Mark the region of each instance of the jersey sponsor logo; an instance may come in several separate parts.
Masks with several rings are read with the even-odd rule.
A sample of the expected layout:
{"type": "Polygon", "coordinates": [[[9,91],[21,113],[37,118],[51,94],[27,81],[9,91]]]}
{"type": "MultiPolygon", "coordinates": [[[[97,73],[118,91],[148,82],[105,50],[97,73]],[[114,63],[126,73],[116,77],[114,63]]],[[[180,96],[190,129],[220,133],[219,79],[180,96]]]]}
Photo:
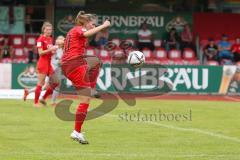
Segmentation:
{"type": "Polygon", "coordinates": [[[51,48],[53,45],[52,44],[48,44],[47,47],[47,48],[51,48]]]}
{"type": "Polygon", "coordinates": [[[37,47],[42,47],[42,43],[41,42],[37,42],[37,47]]]}

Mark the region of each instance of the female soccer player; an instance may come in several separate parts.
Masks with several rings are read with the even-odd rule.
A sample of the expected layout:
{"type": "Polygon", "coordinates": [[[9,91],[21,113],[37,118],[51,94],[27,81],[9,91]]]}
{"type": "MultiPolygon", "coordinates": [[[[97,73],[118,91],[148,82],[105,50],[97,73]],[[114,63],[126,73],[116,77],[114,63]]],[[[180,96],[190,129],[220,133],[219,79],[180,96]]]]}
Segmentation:
{"type": "Polygon", "coordinates": [[[43,105],[46,105],[45,99],[51,94],[52,94],[53,90],[58,86],[59,82],[57,77],[53,73],[53,69],[51,65],[51,61],[52,53],[53,55],[56,51],[58,47],[53,45],[52,32],[53,28],[51,23],[45,21],[42,27],[42,33],[38,39],[37,41],[37,45],[39,56],[40,56],[37,64],[38,78],[38,83],[36,87],[34,103],[36,107],[39,107],[39,98],[40,95],[42,90],[42,86],[44,85],[46,76],[49,76],[49,85],[46,89],[46,91],[43,97],[40,101],[43,105]]]}
{"type": "Polygon", "coordinates": [[[89,56],[85,55],[85,51],[87,43],[87,38],[109,27],[110,23],[107,19],[101,26],[95,27],[96,20],[96,16],[91,14],[87,14],[83,11],[80,11],[76,17],[75,21],[76,25],[68,32],[65,40],[64,49],[64,54],[62,58],[62,70],[64,75],[71,81],[73,85],[76,89],[81,101],[77,109],[75,117],[75,129],[71,134],[71,138],[78,141],[82,144],[88,144],[88,140],[85,140],[84,136],[81,132],[82,125],[85,119],[89,105],[90,101],[91,93],[91,88],[95,89],[96,85],[96,81],[98,76],[101,65],[100,61],[97,57],[93,56],[89,56]]]}
{"type": "MultiPolygon", "coordinates": [[[[57,77],[59,81],[59,85],[60,85],[61,79],[62,77],[60,64],[63,53],[63,49],[64,43],[65,38],[63,36],[59,36],[56,38],[55,45],[59,47],[58,48],[56,51],[56,53],[52,55],[51,60],[51,64],[53,68],[54,72],[54,73],[57,77]]],[[[52,106],[55,106],[56,104],[56,99],[59,94],[59,86],[55,88],[53,92],[51,102],[52,106]]],[[[35,92],[36,88],[36,87],[29,89],[25,88],[24,90],[24,94],[23,98],[24,102],[26,100],[28,95],[31,93],[35,92]]],[[[46,77],[44,86],[42,86],[42,91],[46,89],[49,85],[49,77],[46,77]]]]}
{"type": "Polygon", "coordinates": [[[59,81],[59,83],[58,87],[55,88],[53,92],[51,100],[51,104],[52,106],[56,106],[56,101],[58,94],[59,96],[60,85],[62,77],[62,72],[60,64],[61,63],[61,59],[63,55],[63,51],[64,43],[65,38],[63,36],[59,36],[56,38],[55,45],[59,46],[58,47],[58,49],[57,49],[55,54],[53,55],[51,59],[51,63],[53,67],[54,71],[54,73],[57,77],[59,81]]]}

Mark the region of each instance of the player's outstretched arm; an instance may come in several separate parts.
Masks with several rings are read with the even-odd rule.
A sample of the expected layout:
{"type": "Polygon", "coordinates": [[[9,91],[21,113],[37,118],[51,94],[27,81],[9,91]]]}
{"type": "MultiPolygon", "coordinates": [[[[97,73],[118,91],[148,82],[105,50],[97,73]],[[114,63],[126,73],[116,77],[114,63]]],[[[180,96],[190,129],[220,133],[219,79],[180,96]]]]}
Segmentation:
{"type": "Polygon", "coordinates": [[[38,48],[38,52],[40,56],[46,54],[50,52],[55,52],[57,48],[57,46],[53,46],[48,49],[46,50],[41,49],[43,48],[38,48]]]}
{"type": "Polygon", "coordinates": [[[84,37],[88,37],[92,36],[102,30],[107,28],[111,25],[110,21],[106,20],[103,24],[99,26],[89,30],[83,33],[84,37]]]}

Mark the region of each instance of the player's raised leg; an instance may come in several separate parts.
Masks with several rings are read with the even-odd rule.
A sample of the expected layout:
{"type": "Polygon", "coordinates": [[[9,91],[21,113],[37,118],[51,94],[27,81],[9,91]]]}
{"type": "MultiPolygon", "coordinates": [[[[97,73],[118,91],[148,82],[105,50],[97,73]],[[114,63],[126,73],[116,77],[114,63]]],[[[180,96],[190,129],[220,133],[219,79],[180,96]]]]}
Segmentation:
{"type": "Polygon", "coordinates": [[[88,71],[90,84],[91,84],[91,96],[96,98],[100,98],[101,95],[96,91],[96,86],[97,78],[99,74],[100,69],[102,64],[99,58],[95,56],[89,56],[85,58],[87,62],[89,67],[88,71]]]}
{"type": "Polygon", "coordinates": [[[35,92],[36,87],[30,89],[24,88],[23,100],[26,101],[28,95],[31,93],[35,92]],[[31,91],[31,92],[30,93],[30,91],[31,91]]]}
{"type": "Polygon", "coordinates": [[[45,93],[40,101],[40,103],[44,104],[42,105],[47,105],[46,100],[48,96],[52,94],[54,89],[59,86],[59,80],[57,76],[55,75],[57,74],[52,74],[48,77],[50,78],[48,88],[47,86],[46,91],[45,93]]]}
{"type": "Polygon", "coordinates": [[[54,89],[51,100],[51,104],[52,106],[56,106],[57,97],[59,96],[59,92],[60,88],[58,87],[54,89]]]}
{"type": "MultiPolygon", "coordinates": [[[[29,89],[25,88],[24,91],[23,100],[26,101],[28,95],[32,93],[35,93],[36,87],[34,87],[29,89]]],[[[46,88],[48,85],[49,81],[49,77],[46,77],[45,80],[45,82],[43,86],[42,87],[42,91],[46,90],[46,88]]]]}

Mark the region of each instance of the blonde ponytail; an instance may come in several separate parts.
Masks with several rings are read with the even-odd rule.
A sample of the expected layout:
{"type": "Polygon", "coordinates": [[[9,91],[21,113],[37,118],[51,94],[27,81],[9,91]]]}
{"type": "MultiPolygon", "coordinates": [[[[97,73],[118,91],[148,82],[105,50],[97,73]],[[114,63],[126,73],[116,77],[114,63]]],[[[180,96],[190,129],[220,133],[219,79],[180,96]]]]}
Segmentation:
{"type": "Polygon", "coordinates": [[[96,19],[96,15],[94,14],[87,14],[83,11],[79,11],[79,13],[77,15],[75,19],[75,24],[78,25],[82,26],[86,24],[88,22],[92,20],[95,20],[96,19]]]}

